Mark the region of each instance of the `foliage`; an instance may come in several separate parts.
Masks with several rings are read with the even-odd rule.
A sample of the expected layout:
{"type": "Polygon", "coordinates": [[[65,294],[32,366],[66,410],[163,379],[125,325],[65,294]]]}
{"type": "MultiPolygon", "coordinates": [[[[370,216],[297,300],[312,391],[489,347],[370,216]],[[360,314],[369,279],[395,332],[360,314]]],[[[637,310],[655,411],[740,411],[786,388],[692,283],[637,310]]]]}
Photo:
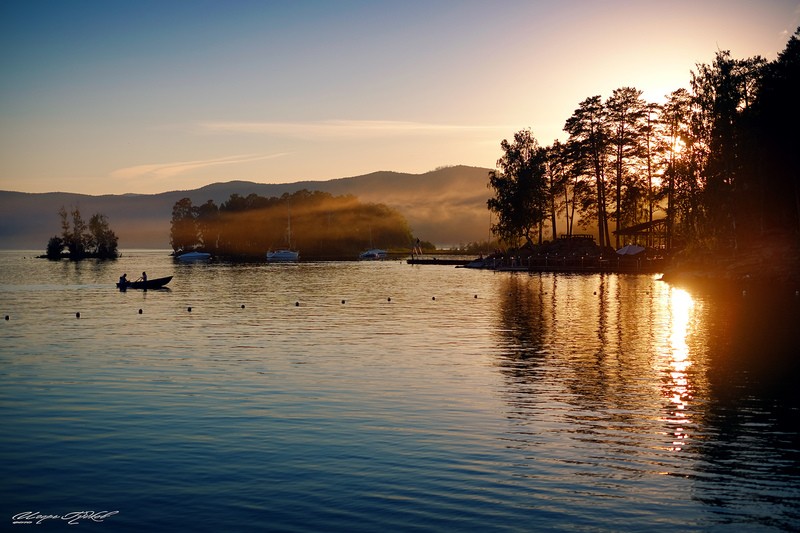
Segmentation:
{"type": "Polygon", "coordinates": [[[497,220],[492,226],[492,231],[504,242],[512,246],[518,245],[523,238],[527,244],[532,244],[534,232],[545,219],[549,211],[549,203],[547,171],[545,164],[547,151],[540,146],[530,130],[522,130],[515,133],[513,142],[504,139],[500,144],[505,155],[497,162],[498,170],[490,172],[489,185],[494,191],[494,196],[487,201],[488,208],[497,215],[497,220]]]}
{"type": "Polygon", "coordinates": [[[46,249],[46,257],[52,260],[56,260],[60,259],[65,245],[63,239],[57,236],[54,236],[49,239],[46,249]]]}
{"type": "Polygon", "coordinates": [[[304,258],[352,258],[365,249],[375,247],[389,248],[394,247],[409,248],[412,238],[407,222],[398,212],[382,204],[362,204],[353,196],[336,196],[318,191],[301,190],[291,194],[267,198],[252,193],[246,197],[235,194],[218,206],[211,200],[199,206],[194,206],[189,198],[180,199],[173,207],[170,240],[174,251],[202,250],[226,257],[263,257],[268,250],[287,246],[301,250],[304,258]]]}
{"type": "Polygon", "coordinates": [[[74,207],[69,213],[62,205],[59,211],[62,232],[62,236],[54,236],[49,239],[46,249],[46,258],[51,259],[60,259],[66,247],[69,259],[76,260],[87,258],[114,259],[118,257],[118,237],[110,228],[108,220],[105,215],[97,213],[92,216],[88,224],[84,221],[78,207],[74,207]]]}
{"type": "Polygon", "coordinates": [[[607,190],[607,180],[606,175],[608,168],[610,131],[606,110],[599,95],[585,99],[566,122],[564,130],[570,134],[567,144],[567,157],[578,180],[576,191],[579,196],[580,212],[588,218],[592,216],[596,217],[598,225],[597,229],[601,247],[605,247],[609,241],[607,190]]]}
{"type": "Polygon", "coordinates": [[[503,157],[498,162],[498,170],[489,172],[489,185],[496,193],[487,206],[500,218],[493,228],[495,235],[511,244],[524,237],[529,243],[532,224],[549,222],[542,215],[542,205],[548,206],[553,239],[557,234],[558,215],[566,221],[567,234],[572,235],[574,215],[579,212],[583,226],[594,222],[601,249],[611,245],[611,230],[653,220],[662,211],[667,220],[666,246],[670,249],[686,245],[695,249],[734,250],[750,246],[776,231],[800,237],[800,134],[797,126],[800,121],[800,42],[800,28],[773,63],[757,57],[740,60],[732,58],[729,51],[719,51],[711,65],[698,64],[690,79],[691,90],[679,89],[669,94],[662,106],[642,100],[642,92],[632,87],[617,88],[605,102],[599,95],[584,99],[564,125],[569,140],[546,148],[544,166],[548,186],[543,190],[536,188],[536,201],[525,200],[527,154],[535,153],[521,131],[512,143],[502,141],[503,157]]]}
{"type": "Polygon", "coordinates": [[[174,251],[175,250],[191,251],[196,246],[200,244],[197,223],[195,217],[195,210],[189,198],[183,198],[174,204],[172,211],[170,238],[170,243],[174,251]]]}
{"type": "MultiPolygon", "coordinates": [[[[610,98],[605,102],[609,131],[610,164],[612,168],[612,182],[615,192],[614,199],[615,227],[621,227],[633,225],[641,221],[642,215],[647,211],[641,207],[647,205],[646,182],[647,173],[642,171],[648,154],[646,141],[648,129],[648,105],[642,98],[642,91],[628,86],[614,90],[610,98]]],[[[618,236],[614,246],[619,247],[618,236]]]]}

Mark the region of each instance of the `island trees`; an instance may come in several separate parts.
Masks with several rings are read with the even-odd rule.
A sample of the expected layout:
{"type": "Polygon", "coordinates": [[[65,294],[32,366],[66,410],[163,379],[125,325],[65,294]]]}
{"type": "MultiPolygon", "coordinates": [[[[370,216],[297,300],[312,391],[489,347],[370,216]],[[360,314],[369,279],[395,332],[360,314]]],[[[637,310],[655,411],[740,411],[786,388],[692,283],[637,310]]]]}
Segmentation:
{"type": "Polygon", "coordinates": [[[180,199],[173,207],[170,239],[174,251],[200,250],[232,258],[263,258],[267,251],[289,245],[302,251],[303,257],[326,259],[354,258],[363,250],[373,247],[391,248],[396,247],[408,248],[412,241],[411,232],[405,219],[399,212],[382,204],[361,203],[353,196],[336,196],[318,191],[301,190],[291,194],[268,198],[253,194],[246,196],[235,194],[218,206],[210,200],[199,206],[194,206],[189,198],[180,199]],[[291,223],[291,237],[286,233],[291,223]]]}
{"type": "Polygon", "coordinates": [[[74,207],[69,213],[63,206],[59,211],[62,231],[61,236],[50,237],[46,249],[46,258],[51,259],[60,259],[65,255],[63,249],[67,249],[66,256],[73,260],[80,260],[86,258],[113,259],[118,258],[118,237],[111,229],[106,215],[95,213],[86,224],[78,208],[74,207]]]}
{"type": "Polygon", "coordinates": [[[202,245],[199,236],[198,226],[196,218],[196,210],[189,198],[183,198],[175,203],[172,210],[170,237],[170,244],[174,250],[191,251],[197,246],[202,245]]]}

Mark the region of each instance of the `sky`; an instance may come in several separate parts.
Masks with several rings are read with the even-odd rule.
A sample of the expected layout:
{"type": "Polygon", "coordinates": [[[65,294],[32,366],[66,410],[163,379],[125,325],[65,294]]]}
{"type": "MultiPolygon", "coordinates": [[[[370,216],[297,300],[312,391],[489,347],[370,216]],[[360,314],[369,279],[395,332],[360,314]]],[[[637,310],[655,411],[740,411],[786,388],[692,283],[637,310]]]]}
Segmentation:
{"type": "Polygon", "coordinates": [[[406,0],[400,1],[308,0],[168,0],[0,0],[0,190],[94,194],[153,193],[197,188],[210,183],[238,180],[272,183],[333,179],[383,171],[422,173],[450,164],[495,168],[502,140],[528,127],[543,147],[566,138],[562,126],[583,99],[596,95],[608,98],[617,87],[639,88],[648,101],[660,102],[666,94],[688,85],[695,65],[712,63],[717,50],[729,50],[734,58],[762,57],[773,61],[800,25],[800,0],[524,0],[406,0]]]}

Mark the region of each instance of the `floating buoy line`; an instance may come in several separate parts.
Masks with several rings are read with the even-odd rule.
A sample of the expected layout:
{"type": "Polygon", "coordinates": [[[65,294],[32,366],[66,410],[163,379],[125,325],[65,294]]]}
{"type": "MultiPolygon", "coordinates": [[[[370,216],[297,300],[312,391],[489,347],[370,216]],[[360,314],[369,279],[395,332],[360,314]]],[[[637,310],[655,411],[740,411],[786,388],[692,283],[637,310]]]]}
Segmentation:
{"type": "MultiPolygon", "coordinates": [[[[315,303],[312,307],[330,307],[332,304],[323,304],[315,303]]],[[[295,300],[293,307],[299,307],[304,306],[300,300],[295,300]]],[[[394,303],[395,301],[390,295],[384,300],[388,303],[394,303]]],[[[348,304],[348,300],[344,298],[338,301],[340,302],[340,306],[348,304]]],[[[81,311],[76,311],[74,315],[76,319],[80,319],[82,315],[81,311]]],[[[192,313],[194,309],[192,305],[185,308],[187,313],[192,313]]],[[[137,314],[142,315],[144,314],[144,308],[137,308],[137,314]]],[[[9,314],[4,315],[4,320],[10,321],[11,317],[9,314]]],[[[476,301],[479,297],[478,294],[473,294],[472,299],[476,301]]],[[[239,309],[245,309],[248,307],[244,304],[240,304],[239,309]]],[[[437,301],[437,297],[432,295],[430,301],[437,301]]],[[[800,291],[798,291],[798,295],[800,295],[800,291]]],[[[357,304],[356,307],[360,307],[357,304]]]]}
{"type": "MultiPolygon", "coordinates": [[[[336,304],[320,304],[317,300],[311,307],[317,308],[322,307],[329,307],[336,304]]],[[[293,307],[300,307],[308,305],[304,304],[299,300],[295,300],[293,307]]],[[[340,306],[347,305],[349,301],[345,297],[339,300],[340,306]]],[[[796,297],[800,298],[800,288],[789,293],[796,297]]],[[[79,311],[75,311],[74,315],[76,319],[81,319],[83,314],[79,311]]],[[[396,302],[393,297],[389,296],[384,299],[388,303],[396,302]]],[[[3,318],[6,322],[11,320],[11,314],[5,314],[3,318]]],[[[185,312],[192,313],[194,309],[193,306],[187,306],[185,312]]],[[[741,290],[741,295],[745,297],[749,296],[748,290],[741,290]]],[[[138,308],[136,312],[140,315],[144,314],[144,308],[138,308]]],[[[430,301],[434,302],[438,301],[436,295],[430,296],[430,301]]],[[[472,300],[479,300],[479,295],[473,293],[472,300]]],[[[243,310],[248,307],[244,304],[239,304],[239,308],[243,310]]],[[[359,300],[355,307],[361,306],[364,302],[359,300]]],[[[592,294],[597,297],[598,291],[593,291],[592,294]]],[[[651,291],[645,291],[645,294],[651,295],[651,291]]],[[[542,294],[548,294],[546,291],[542,294]]]]}

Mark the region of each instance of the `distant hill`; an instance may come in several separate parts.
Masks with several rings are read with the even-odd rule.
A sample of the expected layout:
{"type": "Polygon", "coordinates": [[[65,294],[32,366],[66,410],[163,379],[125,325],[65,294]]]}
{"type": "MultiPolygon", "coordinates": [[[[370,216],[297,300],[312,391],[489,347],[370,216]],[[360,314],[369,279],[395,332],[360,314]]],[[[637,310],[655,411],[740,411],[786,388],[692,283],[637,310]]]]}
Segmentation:
{"type": "Polygon", "coordinates": [[[368,203],[382,203],[398,210],[406,217],[415,237],[441,245],[445,245],[487,240],[489,233],[489,218],[486,203],[491,191],[487,188],[489,169],[463,166],[453,166],[421,174],[411,174],[382,171],[361,176],[322,181],[305,181],[286,184],[269,184],[240,181],[212,184],[193,190],[146,195],[131,194],[94,196],[69,193],[27,193],[0,191],[0,249],[44,249],[49,238],[60,233],[59,208],[77,206],[86,220],[94,213],[102,213],[108,217],[111,228],[119,236],[119,248],[168,248],[172,206],[180,199],[187,197],[196,205],[212,199],[218,206],[233,194],[246,196],[252,193],[268,197],[277,196],[303,189],[324,191],[336,195],[351,194],[368,203]]]}

